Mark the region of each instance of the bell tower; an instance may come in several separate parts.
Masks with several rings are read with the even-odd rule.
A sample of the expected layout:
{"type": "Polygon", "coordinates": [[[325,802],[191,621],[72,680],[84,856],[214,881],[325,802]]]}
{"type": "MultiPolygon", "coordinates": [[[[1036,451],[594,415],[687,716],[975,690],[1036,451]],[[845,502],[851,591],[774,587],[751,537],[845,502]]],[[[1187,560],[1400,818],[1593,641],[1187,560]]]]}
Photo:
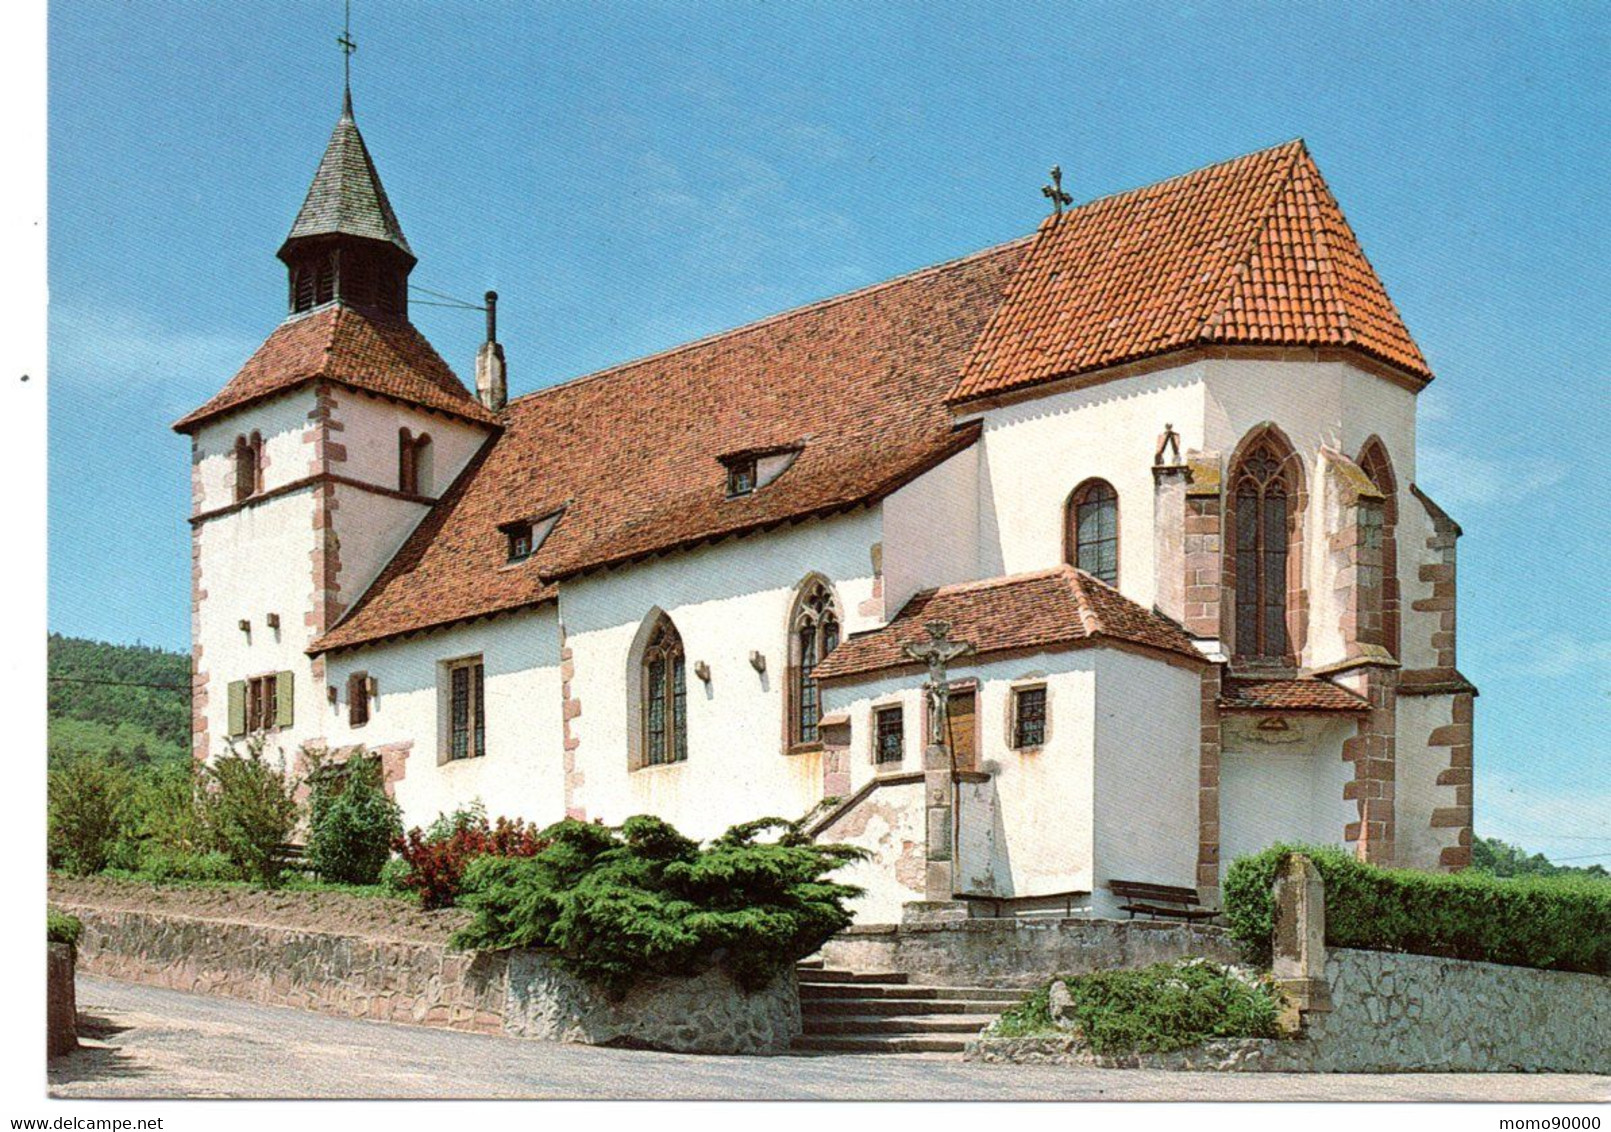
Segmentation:
{"type": "Polygon", "coordinates": [[[408,317],[407,280],[417,261],[401,229],[353,114],[350,90],[344,94],[342,111],[302,206],[278,255],[288,269],[289,312],[303,312],[336,301],[379,319],[404,322],[408,317]]]}

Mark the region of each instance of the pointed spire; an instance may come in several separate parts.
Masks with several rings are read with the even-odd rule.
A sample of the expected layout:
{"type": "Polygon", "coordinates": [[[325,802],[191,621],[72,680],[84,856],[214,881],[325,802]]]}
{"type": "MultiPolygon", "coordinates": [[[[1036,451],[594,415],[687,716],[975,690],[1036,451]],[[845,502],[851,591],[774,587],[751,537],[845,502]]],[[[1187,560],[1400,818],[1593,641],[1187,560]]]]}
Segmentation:
{"type": "MultiPolygon", "coordinates": [[[[413,259],[413,253],[403,233],[354,118],[349,90],[344,96],[343,109],[305,199],[287,239],[287,248],[295,241],[309,237],[343,235],[382,241],[393,245],[413,259]]],[[[285,258],[286,248],[281,248],[281,259],[285,258]]]]}

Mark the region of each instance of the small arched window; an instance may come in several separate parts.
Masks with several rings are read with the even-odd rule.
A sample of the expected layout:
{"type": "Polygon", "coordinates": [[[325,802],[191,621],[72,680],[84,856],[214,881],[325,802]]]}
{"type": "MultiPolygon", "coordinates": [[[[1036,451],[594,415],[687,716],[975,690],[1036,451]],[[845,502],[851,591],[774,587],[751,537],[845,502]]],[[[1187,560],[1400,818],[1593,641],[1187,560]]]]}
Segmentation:
{"type": "Polygon", "coordinates": [[[814,674],[817,667],[839,644],[841,633],[841,620],[832,589],[822,579],[814,579],[802,588],[790,620],[791,652],[790,745],[815,743],[819,741],[819,724],[822,713],[820,690],[814,674]]]}
{"type": "Polygon", "coordinates": [[[428,433],[414,437],[409,429],[404,428],[399,430],[398,463],[399,469],[398,484],[399,490],[407,494],[420,495],[428,494],[431,489],[431,441],[428,433]]]}
{"type": "Polygon", "coordinates": [[[238,436],[234,446],[235,480],[235,498],[237,502],[250,498],[262,489],[262,457],[263,445],[260,432],[255,431],[249,436],[238,436]]]}
{"type": "Polygon", "coordinates": [[[1071,494],[1067,507],[1066,556],[1069,563],[1110,585],[1116,585],[1118,573],[1118,497],[1114,488],[1105,480],[1092,479],[1084,482],[1071,494]]]}
{"type": "Polygon", "coordinates": [[[684,761],[687,757],[687,733],[685,659],[680,636],[669,618],[662,616],[651,633],[642,660],[642,765],[661,765],[684,761]]]}
{"type": "Polygon", "coordinates": [[[1235,655],[1242,658],[1282,659],[1288,655],[1287,612],[1289,553],[1294,519],[1296,486],[1290,468],[1291,453],[1280,450],[1269,437],[1261,438],[1240,460],[1233,475],[1235,602],[1235,655]]]}

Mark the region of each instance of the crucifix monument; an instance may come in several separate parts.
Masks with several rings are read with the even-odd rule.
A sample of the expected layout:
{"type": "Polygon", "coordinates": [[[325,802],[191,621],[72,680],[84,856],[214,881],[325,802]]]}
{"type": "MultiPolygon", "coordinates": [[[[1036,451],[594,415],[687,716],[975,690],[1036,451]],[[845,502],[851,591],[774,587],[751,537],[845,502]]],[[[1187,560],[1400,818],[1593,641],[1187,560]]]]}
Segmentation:
{"type": "Polygon", "coordinates": [[[904,655],[927,665],[929,676],[924,688],[927,707],[927,728],[923,762],[924,776],[926,849],[925,901],[930,902],[952,902],[955,896],[956,867],[954,843],[956,786],[954,761],[948,740],[948,710],[949,690],[947,664],[974,651],[972,643],[949,640],[950,623],[936,620],[925,623],[930,640],[903,645],[904,655]]]}

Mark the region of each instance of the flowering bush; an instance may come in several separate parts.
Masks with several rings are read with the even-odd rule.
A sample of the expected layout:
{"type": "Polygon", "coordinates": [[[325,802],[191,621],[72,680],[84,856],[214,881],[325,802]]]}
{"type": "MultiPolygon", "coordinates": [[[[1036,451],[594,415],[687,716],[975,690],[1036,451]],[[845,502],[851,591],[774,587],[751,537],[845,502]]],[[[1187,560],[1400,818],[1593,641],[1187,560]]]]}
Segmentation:
{"type": "Polygon", "coordinates": [[[520,858],[533,856],[547,845],[535,826],[520,819],[499,818],[491,823],[479,801],[470,807],[438,818],[427,831],[416,827],[393,843],[407,870],[395,882],[419,894],[424,909],[451,907],[456,902],[467,865],[478,857],[520,858]]]}

